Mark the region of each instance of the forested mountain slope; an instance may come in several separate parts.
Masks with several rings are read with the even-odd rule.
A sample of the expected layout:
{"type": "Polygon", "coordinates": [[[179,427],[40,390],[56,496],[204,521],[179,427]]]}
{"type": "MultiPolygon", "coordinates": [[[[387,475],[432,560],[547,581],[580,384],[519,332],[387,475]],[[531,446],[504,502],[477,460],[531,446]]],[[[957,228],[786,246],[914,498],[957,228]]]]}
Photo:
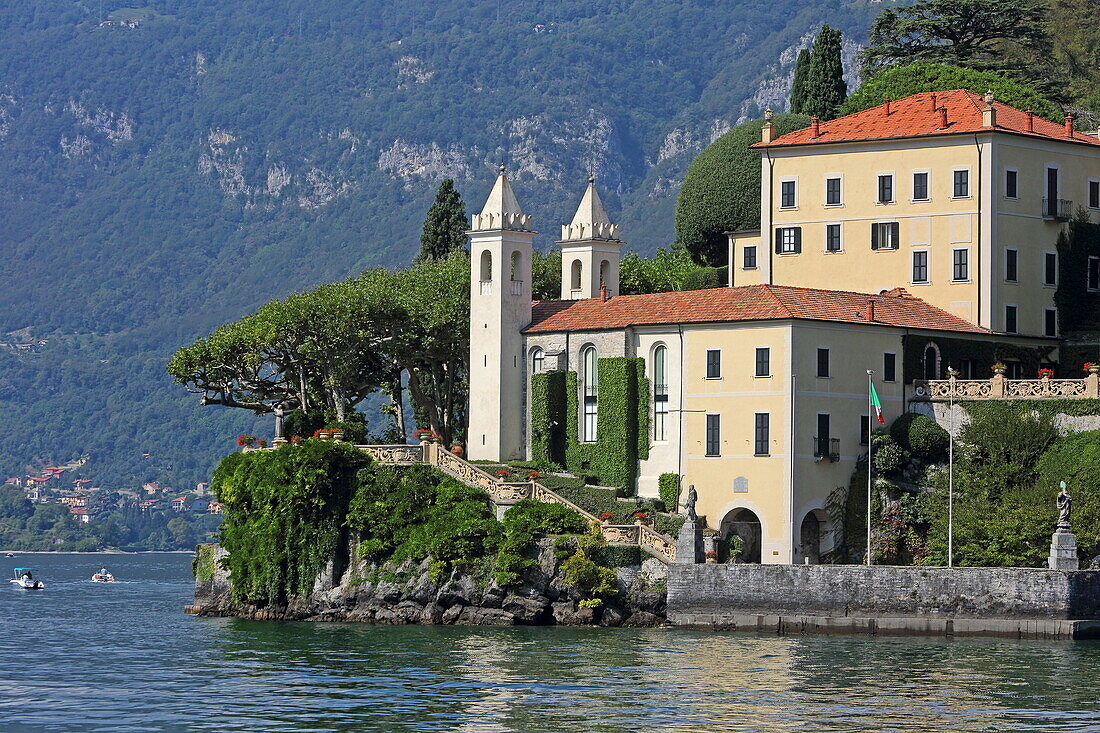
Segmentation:
{"type": "Polygon", "coordinates": [[[153,479],[182,486],[203,479],[238,431],[271,431],[246,416],[202,408],[164,375],[163,361],[177,346],[267,300],[378,264],[403,265],[416,250],[420,223],[440,178],[453,176],[471,208],[479,205],[502,159],[548,245],[592,172],[626,239],[643,251],[671,242],[673,201],[685,166],[695,152],[737,120],[786,103],[786,77],[798,48],[824,20],[858,40],[877,6],[829,1],[511,0],[507,2],[394,2],[161,0],[136,10],[108,0],[42,0],[0,7],[0,343],[35,343],[28,351],[0,346],[0,481],[38,462],[57,464],[87,453],[85,471],[106,486],[153,479]]]}

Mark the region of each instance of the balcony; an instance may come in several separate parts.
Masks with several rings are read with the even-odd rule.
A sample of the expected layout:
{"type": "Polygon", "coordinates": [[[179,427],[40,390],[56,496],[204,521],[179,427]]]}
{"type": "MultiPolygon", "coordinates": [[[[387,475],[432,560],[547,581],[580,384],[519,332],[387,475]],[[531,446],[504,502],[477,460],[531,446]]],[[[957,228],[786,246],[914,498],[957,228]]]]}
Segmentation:
{"type": "Polygon", "coordinates": [[[951,378],[944,380],[913,380],[913,399],[934,401],[949,400],[1088,399],[1100,399],[1100,374],[1091,371],[1084,379],[1055,379],[1051,378],[1029,379],[1009,379],[998,373],[988,380],[966,380],[951,378]]]}
{"type": "Polygon", "coordinates": [[[1052,198],[1044,198],[1042,213],[1044,219],[1050,219],[1060,221],[1068,221],[1072,215],[1072,201],[1068,200],[1052,198]]]}
{"type": "Polygon", "coordinates": [[[838,462],[840,459],[839,442],[839,438],[821,437],[814,437],[814,458],[815,462],[820,462],[827,459],[830,462],[838,462]]]}
{"type": "Polygon", "coordinates": [[[511,287],[511,296],[518,296],[523,294],[523,281],[513,280],[510,281],[511,287]]]}
{"type": "Polygon", "coordinates": [[[491,295],[492,291],[492,280],[479,280],[480,291],[479,289],[480,295],[491,295]]]}

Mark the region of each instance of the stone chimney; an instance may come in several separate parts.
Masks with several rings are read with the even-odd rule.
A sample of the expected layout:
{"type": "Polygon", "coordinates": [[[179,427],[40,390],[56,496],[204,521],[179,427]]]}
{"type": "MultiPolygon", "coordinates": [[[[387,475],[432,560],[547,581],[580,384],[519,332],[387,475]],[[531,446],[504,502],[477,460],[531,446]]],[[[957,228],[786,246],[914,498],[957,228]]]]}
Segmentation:
{"type": "Polygon", "coordinates": [[[1029,108],[1026,112],[1026,131],[1030,132],[1034,132],[1034,113],[1029,108]]]}
{"type": "Polygon", "coordinates": [[[1064,123],[1065,135],[1068,137],[1073,137],[1074,133],[1074,114],[1067,112],[1064,117],[1064,123]]]}
{"type": "Polygon", "coordinates": [[[948,128],[948,112],[946,106],[942,106],[938,109],[939,117],[939,129],[943,130],[948,128]]]}
{"type": "Polygon", "coordinates": [[[873,298],[869,298],[865,305],[864,310],[864,317],[867,321],[874,322],[875,320],[875,306],[873,298]]]}
{"type": "Polygon", "coordinates": [[[765,121],[762,130],[762,143],[771,143],[774,138],[774,129],[772,121],[774,112],[769,108],[765,110],[764,117],[765,121]]]}
{"type": "Polygon", "coordinates": [[[885,111],[886,115],[891,115],[891,100],[888,96],[885,101],[885,111]]]}
{"type": "Polygon", "coordinates": [[[996,110],[993,104],[994,100],[994,93],[989,89],[983,97],[985,104],[982,113],[983,127],[988,128],[996,127],[996,110]]]}
{"type": "Polygon", "coordinates": [[[820,135],[820,128],[819,119],[815,114],[811,119],[811,137],[817,139],[820,135]]]}
{"type": "Polygon", "coordinates": [[[606,283],[601,283],[600,288],[600,302],[606,302],[608,298],[607,286],[606,283]]]}
{"type": "Polygon", "coordinates": [[[937,93],[933,92],[931,95],[932,110],[935,111],[938,107],[938,98],[937,93]]]}

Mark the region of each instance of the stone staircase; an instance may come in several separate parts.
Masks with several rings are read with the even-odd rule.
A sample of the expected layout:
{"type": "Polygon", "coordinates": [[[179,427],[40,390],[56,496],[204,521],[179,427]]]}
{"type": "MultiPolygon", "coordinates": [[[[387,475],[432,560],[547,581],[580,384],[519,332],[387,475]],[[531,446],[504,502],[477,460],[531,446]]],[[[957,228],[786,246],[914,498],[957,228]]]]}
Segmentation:
{"type": "Polygon", "coordinates": [[[492,502],[499,508],[507,508],[524,499],[533,499],[540,502],[562,504],[576,511],[591,522],[598,524],[602,535],[610,545],[634,545],[666,563],[674,563],[676,555],[676,543],[672,538],[659,533],[651,527],[639,524],[629,525],[612,525],[603,523],[595,516],[535,481],[519,482],[502,481],[460,458],[436,443],[426,442],[417,445],[356,445],[378,462],[387,465],[412,465],[422,463],[432,466],[467,485],[487,492],[492,502]]]}

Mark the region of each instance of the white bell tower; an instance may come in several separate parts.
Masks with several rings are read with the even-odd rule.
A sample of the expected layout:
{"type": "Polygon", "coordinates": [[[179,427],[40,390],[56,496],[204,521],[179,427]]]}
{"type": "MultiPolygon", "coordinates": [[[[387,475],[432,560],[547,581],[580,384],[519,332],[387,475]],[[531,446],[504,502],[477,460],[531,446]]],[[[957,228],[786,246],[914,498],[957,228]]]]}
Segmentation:
{"type": "Polygon", "coordinates": [[[473,215],[469,233],[471,266],[470,355],[470,401],[468,413],[467,455],[470,460],[521,460],[526,457],[522,407],[525,366],[524,339],[520,331],[531,323],[532,286],[531,279],[532,240],[531,217],[523,213],[501,166],[499,174],[480,214],[473,215]]]}
{"type": "Polygon", "coordinates": [[[590,176],[588,185],[571,223],[562,227],[562,239],[558,243],[562,248],[562,300],[574,300],[601,297],[601,286],[606,287],[607,297],[615,297],[619,292],[620,249],[625,243],[617,238],[617,228],[610,220],[594,186],[594,179],[590,176]]]}

